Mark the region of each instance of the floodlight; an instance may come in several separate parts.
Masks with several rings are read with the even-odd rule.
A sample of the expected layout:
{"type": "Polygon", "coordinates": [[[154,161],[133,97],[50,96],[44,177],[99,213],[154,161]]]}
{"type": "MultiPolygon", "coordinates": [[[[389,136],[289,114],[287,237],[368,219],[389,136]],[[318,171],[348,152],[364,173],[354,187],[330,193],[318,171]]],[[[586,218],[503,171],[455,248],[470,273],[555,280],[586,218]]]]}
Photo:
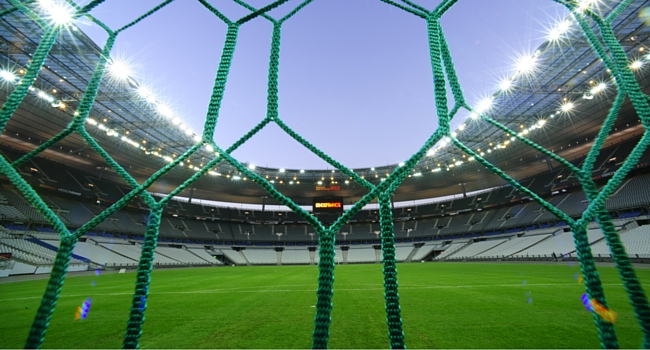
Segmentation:
{"type": "Polygon", "coordinates": [[[73,17],[73,11],[71,7],[64,4],[59,1],[51,0],[39,0],[39,6],[47,12],[47,16],[54,24],[63,26],[68,24],[72,21],[73,17]]]}
{"type": "Polygon", "coordinates": [[[507,78],[504,78],[499,84],[499,89],[502,91],[506,91],[510,90],[513,86],[513,82],[511,79],[507,78]]]}
{"type": "Polygon", "coordinates": [[[158,104],[157,107],[157,111],[163,116],[168,118],[172,118],[173,117],[173,113],[171,109],[166,105],[162,104],[158,104]]]}
{"type": "Polygon", "coordinates": [[[483,99],[483,100],[479,102],[476,108],[476,112],[480,114],[485,112],[485,111],[489,110],[493,103],[493,98],[490,97],[490,98],[483,99]]]}
{"type": "Polygon", "coordinates": [[[604,83],[601,83],[591,89],[590,92],[595,95],[596,94],[606,89],[607,87],[608,86],[604,83]]]}
{"type": "Polygon", "coordinates": [[[573,103],[571,102],[566,102],[568,103],[564,103],[561,107],[561,110],[564,112],[568,112],[574,108],[575,107],[573,103]]]}
{"type": "Polygon", "coordinates": [[[137,91],[138,94],[148,102],[151,103],[155,103],[155,97],[152,91],[148,88],[144,86],[140,86],[137,91]]]}
{"type": "Polygon", "coordinates": [[[580,0],[578,8],[575,11],[582,12],[598,2],[598,0],[580,0]]]}
{"type": "Polygon", "coordinates": [[[0,70],[0,78],[8,82],[14,82],[18,79],[17,77],[14,73],[7,70],[0,70]]]}
{"type": "Polygon", "coordinates": [[[126,81],[132,73],[132,69],[126,62],[119,60],[111,59],[111,60],[108,66],[108,71],[110,75],[122,81],[126,81]]]}
{"type": "Polygon", "coordinates": [[[562,35],[568,31],[570,27],[571,23],[567,20],[565,20],[560,22],[554,27],[549,31],[548,36],[551,41],[556,41],[560,39],[562,35]]]}
{"type": "Polygon", "coordinates": [[[515,68],[518,73],[525,74],[531,73],[535,68],[536,62],[536,58],[532,56],[525,55],[520,57],[515,64],[515,68]]]}

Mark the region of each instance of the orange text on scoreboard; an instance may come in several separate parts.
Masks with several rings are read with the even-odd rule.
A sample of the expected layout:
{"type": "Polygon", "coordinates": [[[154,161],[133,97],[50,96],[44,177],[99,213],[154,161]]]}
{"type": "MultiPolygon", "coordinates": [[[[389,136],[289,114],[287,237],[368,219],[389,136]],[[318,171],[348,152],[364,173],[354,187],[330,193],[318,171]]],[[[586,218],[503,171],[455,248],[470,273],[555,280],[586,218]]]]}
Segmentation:
{"type": "Polygon", "coordinates": [[[342,207],[342,203],[340,202],[317,202],[319,203],[315,203],[316,208],[340,208],[342,207]]]}

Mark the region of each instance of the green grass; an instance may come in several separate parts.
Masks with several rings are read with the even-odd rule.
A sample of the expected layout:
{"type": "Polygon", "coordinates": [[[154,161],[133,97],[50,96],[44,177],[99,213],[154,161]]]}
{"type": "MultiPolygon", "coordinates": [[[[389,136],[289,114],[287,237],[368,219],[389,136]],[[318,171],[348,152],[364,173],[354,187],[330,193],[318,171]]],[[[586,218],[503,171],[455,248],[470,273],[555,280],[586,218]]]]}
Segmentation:
{"type": "MultiPolygon", "coordinates": [[[[573,277],[580,269],[564,265],[451,263],[399,264],[400,296],[406,344],[409,348],[596,348],[600,346],[593,318],[583,307],[580,298],[584,290],[573,277]],[[527,291],[533,299],[529,305],[527,291]]],[[[141,344],[142,348],[310,348],[315,309],[317,266],[284,266],[280,267],[236,267],[154,271],[141,344]]],[[[134,287],[135,273],[124,274],[108,274],[67,278],[44,343],[44,348],[121,348],[134,287]],[[87,297],[92,297],[92,305],[87,320],[74,321],[75,310],[87,297]]],[[[384,307],[381,265],[340,265],[336,267],[330,348],[387,348],[388,344],[384,307]]],[[[42,280],[0,284],[0,330],[1,348],[22,348],[46,283],[42,280]]],[[[615,269],[601,266],[600,271],[610,308],[619,314],[615,327],[622,348],[638,348],[641,344],[641,333],[615,269]]],[[[650,280],[650,270],[636,269],[645,286],[650,280]]]]}

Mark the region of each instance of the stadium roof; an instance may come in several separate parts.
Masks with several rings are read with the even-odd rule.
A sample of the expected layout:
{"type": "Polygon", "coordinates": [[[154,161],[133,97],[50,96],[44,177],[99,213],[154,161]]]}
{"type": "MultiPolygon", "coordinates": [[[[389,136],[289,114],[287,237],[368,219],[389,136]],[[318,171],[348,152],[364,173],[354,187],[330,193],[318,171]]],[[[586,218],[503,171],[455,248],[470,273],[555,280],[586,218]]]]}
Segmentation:
{"type": "MultiPolygon", "coordinates": [[[[493,95],[490,103],[480,107],[490,116],[511,129],[520,131],[535,142],[569,160],[585,155],[608,112],[616,93],[610,75],[573,22],[568,18],[566,24],[560,24],[533,56],[524,59],[535,71],[525,75],[526,67],[522,66],[522,72],[512,77],[493,95]]],[[[166,116],[164,105],[144,97],[137,81],[129,78],[126,83],[107,78],[103,82],[86,127],[105,150],[134,177],[141,182],[196,143],[195,135],[187,134],[182,123],[166,116]]],[[[69,124],[100,56],[101,48],[72,24],[68,30],[62,31],[34,85],[35,89],[23,102],[0,136],[2,145],[28,151],[57,134],[69,124]]],[[[504,181],[464,155],[452,145],[442,146],[443,141],[423,159],[395,193],[394,201],[416,200],[461,193],[461,182],[468,192],[503,185],[504,181]]],[[[543,155],[487,123],[473,120],[468,113],[456,118],[468,118],[456,131],[460,140],[518,180],[548,170],[543,155]]],[[[368,192],[365,188],[352,182],[337,169],[282,169],[255,167],[256,172],[274,182],[279,191],[301,204],[309,204],[312,197],[326,195],[343,196],[349,202],[355,201],[368,192]],[[323,191],[333,186],[340,186],[338,191],[323,191]]],[[[43,33],[39,25],[18,11],[0,18],[0,52],[4,71],[19,76],[26,69],[43,33]]],[[[238,203],[261,203],[267,195],[261,186],[247,179],[226,162],[222,162],[207,175],[193,184],[195,198],[238,203]]],[[[648,78],[650,63],[647,44],[650,30],[639,16],[640,11],[650,5],[650,0],[636,1],[612,22],[615,33],[633,65],[639,82],[646,94],[650,88],[648,78]]],[[[74,133],[43,153],[44,157],[94,172],[100,171],[107,163],[74,133]]],[[[186,163],[163,177],[150,188],[151,192],[167,193],[193,174],[195,166],[201,166],[215,155],[203,148],[186,163]]],[[[612,144],[640,137],[643,129],[630,102],[626,100],[608,143],[612,144]]],[[[400,164],[352,170],[376,185],[400,164]]],[[[0,100],[4,104],[16,81],[3,72],[0,100]]],[[[124,183],[114,171],[105,168],[102,176],[124,183]]],[[[599,2],[602,11],[608,13],[616,1],[599,2]]],[[[0,1],[0,10],[11,7],[6,1],[0,1]]],[[[180,195],[190,195],[188,189],[180,195]]]]}

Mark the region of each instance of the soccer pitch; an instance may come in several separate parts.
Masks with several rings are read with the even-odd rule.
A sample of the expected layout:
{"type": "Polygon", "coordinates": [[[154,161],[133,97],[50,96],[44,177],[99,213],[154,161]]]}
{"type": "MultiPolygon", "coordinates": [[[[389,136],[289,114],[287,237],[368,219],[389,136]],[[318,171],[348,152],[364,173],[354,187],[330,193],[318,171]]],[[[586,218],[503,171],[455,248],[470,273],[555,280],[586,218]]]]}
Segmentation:
{"type": "MultiPolygon", "coordinates": [[[[576,279],[577,265],[555,264],[454,263],[398,264],[399,287],[406,345],[410,348],[599,348],[600,344],[591,314],[586,311],[580,298],[585,289],[576,279]]],[[[153,272],[141,348],[310,348],[313,327],[317,266],[272,266],[268,267],[233,267],[157,270],[153,272]]],[[[67,278],[44,342],[44,348],[120,348],[125,331],[135,282],[135,272],[123,274],[110,273],[67,278]],[[75,310],[89,297],[93,300],[87,319],[74,321],[75,310]]],[[[388,348],[385,318],[381,264],[368,265],[336,265],[330,348],[388,348]]],[[[46,284],[45,280],[0,284],[0,313],[4,320],[0,325],[1,348],[22,348],[46,284]]],[[[615,325],[621,348],[637,348],[641,346],[641,333],[616,271],[609,267],[599,267],[609,305],[619,315],[615,325]]],[[[647,292],[650,279],[650,269],[636,269],[647,292]]]]}

